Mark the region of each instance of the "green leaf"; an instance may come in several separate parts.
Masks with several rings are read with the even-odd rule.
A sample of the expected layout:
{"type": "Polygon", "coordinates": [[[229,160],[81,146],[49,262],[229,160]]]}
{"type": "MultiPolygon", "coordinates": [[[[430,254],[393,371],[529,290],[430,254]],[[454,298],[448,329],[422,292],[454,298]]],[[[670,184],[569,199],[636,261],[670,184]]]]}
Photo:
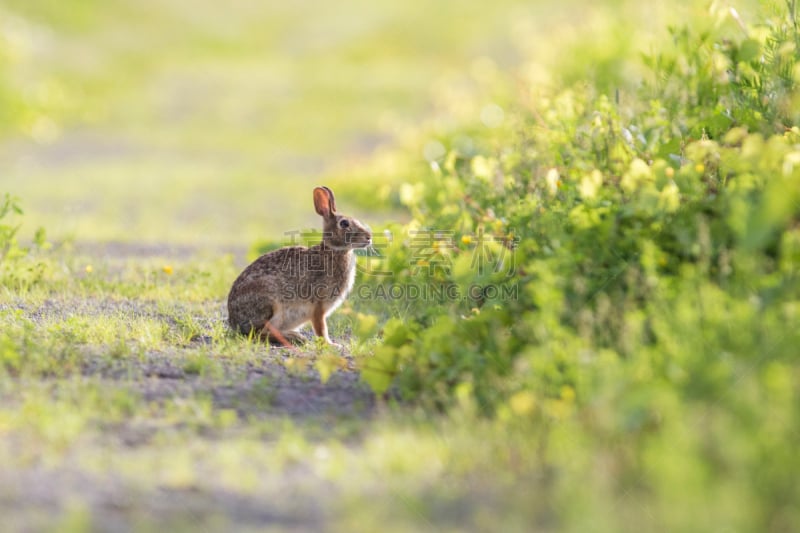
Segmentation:
{"type": "Polygon", "coordinates": [[[398,318],[392,318],[384,325],[383,332],[383,337],[384,345],[389,346],[398,347],[408,342],[413,334],[413,328],[398,318]]]}
{"type": "Polygon", "coordinates": [[[369,340],[374,336],[378,328],[378,320],[376,316],[357,313],[356,316],[356,322],[355,333],[362,342],[369,340]]]}
{"type": "Polygon", "coordinates": [[[759,57],[761,50],[761,46],[759,42],[753,39],[745,39],[740,45],[738,52],[737,59],[740,61],[749,62],[759,57]]]}
{"type": "Polygon", "coordinates": [[[346,360],[341,356],[330,352],[319,357],[315,363],[315,367],[320,376],[320,379],[323,384],[327,382],[332,374],[337,370],[344,368],[346,368],[346,360]]]}
{"type": "Polygon", "coordinates": [[[398,355],[396,349],[390,346],[379,346],[371,357],[365,359],[361,368],[361,377],[371,388],[377,394],[382,394],[389,388],[397,372],[398,355]]]}
{"type": "Polygon", "coordinates": [[[39,227],[36,231],[34,237],[34,242],[37,247],[43,249],[49,248],[49,243],[47,242],[45,229],[43,227],[39,227]]]}

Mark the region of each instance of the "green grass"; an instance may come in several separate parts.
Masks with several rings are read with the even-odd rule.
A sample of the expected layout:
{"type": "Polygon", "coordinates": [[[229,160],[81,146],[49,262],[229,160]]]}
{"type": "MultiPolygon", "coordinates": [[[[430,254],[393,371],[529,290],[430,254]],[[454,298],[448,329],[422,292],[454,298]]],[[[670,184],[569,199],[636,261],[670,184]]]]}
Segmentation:
{"type": "MultiPolygon", "coordinates": [[[[320,384],[307,373],[326,352],[311,348],[292,359],[229,333],[222,322],[224,288],[203,271],[232,273],[230,261],[195,259],[173,263],[172,275],[162,271],[159,258],[133,268],[121,268],[116,260],[84,256],[58,250],[49,260],[54,271],[92,263],[92,273],[65,277],[25,292],[5,291],[0,300],[0,396],[0,458],[8,467],[0,478],[4,497],[20,503],[15,509],[5,508],[7,526],[59,528],[74,521],[76,530],[123,523],[148,530],[163,522],[181,530],[205,525],[255,527],[268,515],[267,523],[312,525],[323,519],[336,528],[368,527],[379,518],[354,519],[362,501],[377,490],[412,492],[429,481],[415,478],[416,468],[439,458],[432,456],[419,465],[419,451],[443,453],[436,441],[407,447],[428,426],[384,412],[376,422],[358,415],[363,407],[357,403],[339,415],[327,405],[300,409],[300,418],[289,417],[279,402],[286,379],[300,379],[294,401],[303,403],[305,395],[319,395],[320,384]],[[33,470],[51,477],[53,502],[43,507],[20,491],[35,490],[28,477],[33,470]],[[197,495],[228,494],[240,501],[236,511],[222,500],[199,505],[197,495]],[[188,503],[159,504],[164,494],[188,494],[188,503]],[[363,485],[363,481],[401,476],[404,481],[383,486],[363,485]],[[82,485],[82,478],[111,492],[109,496],[82,485]],[[273,377],[268,369],[286,367],[283,377],[273,377]],[[127,503],[112,512],[107,510],[120,498],[127,503]],[[253,374],[251,368],[265,368],[265,375],[253,374]],[[255,509],[267,509],[254,518],[255,509]]],[[[332,323],[334,337],[341,338],[348,313],[332,323]]],[[[410,492],[408,509],[421,505],[410,492]]]]}

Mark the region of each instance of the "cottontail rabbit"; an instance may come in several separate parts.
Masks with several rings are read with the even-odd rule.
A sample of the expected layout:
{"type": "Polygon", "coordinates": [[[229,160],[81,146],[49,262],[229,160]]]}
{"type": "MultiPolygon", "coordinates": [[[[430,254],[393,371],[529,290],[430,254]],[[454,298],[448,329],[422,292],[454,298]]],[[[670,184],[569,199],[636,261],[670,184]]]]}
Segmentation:
{"type": "Polygon", "coordinates": [[[298,342],[303,338],[296,330],[310,320],[315,333],[333,345],[328,335],[326,319],[343,301],[352,288],[355,277],[356,260],[353,249],[372,246],[372,235],[369,227],[353,218],[337,215],[333,191],[326,187],[318,187],[312,192],[316,211],[323,219],[323,238],[322,243],[308,248],[301,246],[286,247],[264,254],[245,268],[232,285],[228,298],[229,323],[234,330],[247,334],[255,334],[272,342],[280,341],[280,335],[293,342],[298,342]]]}

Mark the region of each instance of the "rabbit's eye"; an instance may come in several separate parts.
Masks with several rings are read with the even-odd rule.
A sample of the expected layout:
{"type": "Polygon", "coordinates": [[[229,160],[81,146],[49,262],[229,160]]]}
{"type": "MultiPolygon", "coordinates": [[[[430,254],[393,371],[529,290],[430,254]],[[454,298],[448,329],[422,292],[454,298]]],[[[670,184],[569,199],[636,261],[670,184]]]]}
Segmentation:
{"type": "Polygon", "coordinates": [[[342,219],[341,221],[340,219],[339,226],[342,228],[348,228],[350,225],[349,221],[346,219],[342,219]]]}

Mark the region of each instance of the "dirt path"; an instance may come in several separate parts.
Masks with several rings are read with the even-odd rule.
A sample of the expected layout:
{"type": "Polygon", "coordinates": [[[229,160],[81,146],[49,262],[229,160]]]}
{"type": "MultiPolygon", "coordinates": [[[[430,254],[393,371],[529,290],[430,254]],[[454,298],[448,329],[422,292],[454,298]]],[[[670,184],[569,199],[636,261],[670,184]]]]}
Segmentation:
{"type": "MultiPolygon", "coordinates": [[[[225,317],[219,312],[196,320],[206,329],[193,336],[188,343],[141,351],[130,357],[109,357],[109,351],[120,347],[77,345],[81,374],[86,377],[123,382],[150,400],[204,394],[211,396],[217,408],[234,408],[243,416],[288,416],[298,418],[326,415],[367,417],[376,400],[367,385],[360,382],[357,371],[344,369],[336,372],[323,384],[312,364],[300,365],[300,370],[288,369],[285,361],[295,359],[313,362],[316,354],[301,347],[294,351],[257,344],[246,357],[217,356],[213,328],[219,328],[225,317]],[[260,400],[255,407],[247,401],[254,398],[256,389],[259,397],[271,399],[267,404],[260,400]],[[195,368],[198,356],[201,364],[210,368],[195,368]]],[[[20,311],[22,316],[38,326],[52,325],[75,316],[105,318],[122,321],[126,317],[147,318],[161,323],[166,330],[179,328],[174,316],[192,311],[173,307],[170,312],[165,312],[157,302],[128,299],[71,298],[66,300],[50,299],[36,305],[21,303],[0,305],[0,311],[20,311]]],[[[350,354],[342,352],[346,359],[350,354]]]]}

